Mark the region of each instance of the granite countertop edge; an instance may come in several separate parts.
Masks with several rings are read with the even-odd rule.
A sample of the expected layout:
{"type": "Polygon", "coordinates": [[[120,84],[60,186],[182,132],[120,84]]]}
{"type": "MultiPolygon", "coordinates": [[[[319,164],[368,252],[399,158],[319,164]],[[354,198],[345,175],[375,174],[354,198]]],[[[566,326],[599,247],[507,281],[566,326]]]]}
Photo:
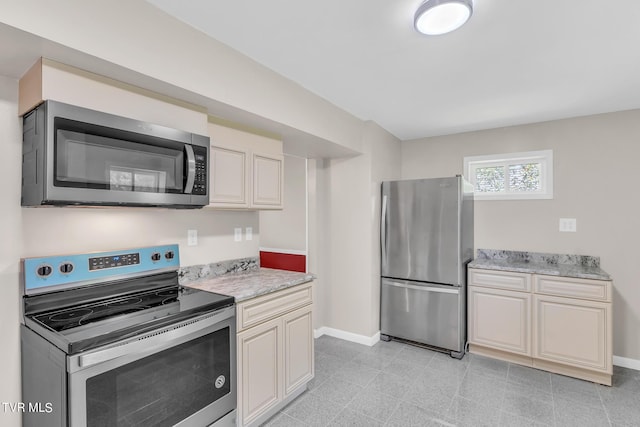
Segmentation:
{"type": "Polygon", "coordinates": [[[234,297],[236,303],[240,302],[299,285],[310,282],[316,278],[314,274],[296,272],[259,267],[237,272],[231,272],[213,277],[206,277],[191,281],[184,281],[183,285],[189,287],[206,291],[227,295],[234,297]]]}
{"type": "Polygon", "coordinates": [[[611,280],[611,276],[603,270],[598,267],[569,264],[550,264],[542,262],[527,262],[499,259],[476,259],[467,264],[471,268],[477,268],[493,270],[540,274],[553,276],[600,280],[611,280]]]}

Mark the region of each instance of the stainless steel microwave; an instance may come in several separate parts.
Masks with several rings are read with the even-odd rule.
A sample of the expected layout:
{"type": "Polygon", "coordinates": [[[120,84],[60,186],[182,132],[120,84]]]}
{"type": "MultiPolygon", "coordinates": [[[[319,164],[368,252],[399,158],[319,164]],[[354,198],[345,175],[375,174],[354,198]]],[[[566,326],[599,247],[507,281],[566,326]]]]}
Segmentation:
{"type": "Polygon", "coordinates": [[[117,206],[146,206],[184,208],[199,208],[209,203],[208,179],[209,173],[209,137],[53,101],[47,100],[23,117],[22,206],[64,205],[117,206]]]}

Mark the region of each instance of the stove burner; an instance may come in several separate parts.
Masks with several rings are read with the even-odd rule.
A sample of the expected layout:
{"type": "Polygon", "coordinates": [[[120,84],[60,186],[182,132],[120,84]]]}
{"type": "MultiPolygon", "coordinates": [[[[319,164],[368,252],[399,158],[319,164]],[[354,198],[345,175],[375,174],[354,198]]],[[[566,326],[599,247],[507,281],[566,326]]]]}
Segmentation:
{"type": "Polygon", "coordinates": [[[79,308],[74,310],[60,313],[49,316],[49,320],[53,322],[66,322],[74,320],[80,318],[84,317],[93,313],[93,310],[89,308],[79,308]]]}

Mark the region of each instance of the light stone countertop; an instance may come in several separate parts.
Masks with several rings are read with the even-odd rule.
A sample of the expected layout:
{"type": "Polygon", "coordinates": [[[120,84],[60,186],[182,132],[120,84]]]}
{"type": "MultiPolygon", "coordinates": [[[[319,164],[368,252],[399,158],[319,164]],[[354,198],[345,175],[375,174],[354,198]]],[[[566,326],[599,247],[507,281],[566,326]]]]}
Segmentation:
{"type": "Polygon", "coordinates": [[[207,277],[183,283],[184,286],[231,296],[235,298],[236,303],[273,292],[291,287],[308,282],[314,279],[313,274],[295,272],[268,268],[256,268],[243,271],[229,273],[213,277],[207,277]]]}
{"type": "Polygon", "coordinates": [[[602,280],[611,280],[610,275],[600,268],[599,257],[572,255],[552,254],[529,252],[478,249],[477,258],[468,264],[469,268],[474,268],[540,274],[555,276],[602,280]]]}

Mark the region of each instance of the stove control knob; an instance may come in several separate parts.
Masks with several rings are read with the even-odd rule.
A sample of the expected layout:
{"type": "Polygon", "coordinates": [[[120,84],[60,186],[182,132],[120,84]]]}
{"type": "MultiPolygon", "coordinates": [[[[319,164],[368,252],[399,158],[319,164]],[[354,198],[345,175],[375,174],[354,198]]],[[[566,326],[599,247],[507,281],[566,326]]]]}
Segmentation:
{"type": "Polygon", "coordinates": [[[175,255],[173,251],[168,251],[166,252],[165,253],[165,258],[168,260],[174,259],[175,255]]]}
{"type": "Polygon", "coordinates": [[[155,262],[160,261],[161,259],[161,254],[158,252],[154,252],[151,256],[151,260],[155,262]]]}
{"type": "Polygon", "coordinates": [[[42,278],[43,278],[47,277],[51,275],[53,271],[53,268],[49,265],[45,264],[40,266],[37,269],[37,275],[42,278]]]}
{"type": "Polygon", "coordinates": [[[73,264],[68,262],[64,263],[62,263],[59,267],[60,272],[64,274],[68,274],[72,272],[74,268],[73,264]]]}

